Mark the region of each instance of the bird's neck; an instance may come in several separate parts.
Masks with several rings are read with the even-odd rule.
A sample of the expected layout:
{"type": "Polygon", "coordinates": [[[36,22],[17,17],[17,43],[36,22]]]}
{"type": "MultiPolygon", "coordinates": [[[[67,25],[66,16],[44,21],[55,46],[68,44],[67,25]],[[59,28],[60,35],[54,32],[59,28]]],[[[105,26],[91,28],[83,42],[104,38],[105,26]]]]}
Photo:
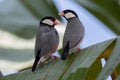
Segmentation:
{"type": "Polygon", "coordinates": [[[77,17],[73,17],[67,20],[68,22],[75,21],[80,18],[77,17]]]}
{"type": "Polygon", "coordinates": [[[72,17],[66,20],[70,21],[78,18],[76,17],[72,17]]]}
{"type": "Polygon", "coordinates": [[[52,26],[51,25],[42,23],[43,24],[39,24],[42,26],[52,27],[54,27],[54,25],[52,26]]]}

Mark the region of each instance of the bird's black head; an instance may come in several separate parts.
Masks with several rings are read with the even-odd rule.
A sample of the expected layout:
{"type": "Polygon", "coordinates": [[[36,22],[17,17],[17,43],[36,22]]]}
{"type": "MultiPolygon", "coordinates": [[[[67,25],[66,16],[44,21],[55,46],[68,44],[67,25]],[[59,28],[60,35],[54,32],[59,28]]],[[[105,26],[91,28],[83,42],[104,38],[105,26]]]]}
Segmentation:
{"type": "Polygon", "coordinates": [[[52,27],[53,27],[59,23],[59,21],[53,17],[49,16],[45,16],[47,17],[42,18],[40,22],[40,24],[43,24],[48,25],[52,27]]]}
{"type": "Polygon", "coordinates": [[[59,15],[65,17],[67,20],[74,17],[78,17],[78,15],[72,10],[67,9],[59,13],[59,15]]]}

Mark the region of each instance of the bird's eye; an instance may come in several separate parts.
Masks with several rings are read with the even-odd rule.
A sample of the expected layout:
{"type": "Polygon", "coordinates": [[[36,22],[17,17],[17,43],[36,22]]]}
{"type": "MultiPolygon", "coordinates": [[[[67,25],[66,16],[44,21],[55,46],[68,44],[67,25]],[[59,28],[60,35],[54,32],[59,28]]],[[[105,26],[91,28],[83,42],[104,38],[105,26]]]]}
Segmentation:
{"type": "Polygon", "coordinates": [[[50,18],[52,19],[50,20],[54,22],[56,20],[54,18],[50,18]]]}

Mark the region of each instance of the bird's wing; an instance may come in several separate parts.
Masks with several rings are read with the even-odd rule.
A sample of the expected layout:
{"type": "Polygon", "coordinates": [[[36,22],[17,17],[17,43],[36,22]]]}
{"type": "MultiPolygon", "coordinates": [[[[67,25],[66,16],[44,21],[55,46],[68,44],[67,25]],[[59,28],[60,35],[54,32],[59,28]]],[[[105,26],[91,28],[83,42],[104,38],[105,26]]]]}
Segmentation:
{"type": "Polygon", "coordinates": [[[54,53],[55,52],[57,48],[59,43],[59,38],[57,33],[56,35],[55,29],[52,29],[51,31],[46,34],[48,38],[47,37],[47,42],[42,48],[42,52],[41,53],[45,55],[54,53]]]}
{"type": "Polygon", "coordinates": [[[85,34],[85,30],[82,24],[79,20],[75,21],[73,19],[73,22],[69,22],[67,25],[64,37],[63,42],[63,46],[66,46],[68,41],[69,41],[69,47],[72,48],[76,46],[76,45],[80,43],[80,42],[84,36],[85,34]]]}
{"type": "Polygon", "coordinates": [[[46,40],[47,36],[44,34],[46,33],[43,28],[40,27],[37,32],[36,36],[35,47],[35,55],[37,55],[37,53],[40,49],[41,51],[41,48],[45,43],[47,39],[46,40]]]}
{"type": "Polygon", "coordinates": [[[57,42],[57,40],[58,36],[57,38],[56,33],[54,29],[49,30],[51,31],[43,32],[45,31],[41,32],[39,31],[37,36],[38,36],[36,39],[36,43],[35,48],[36,50],[35,51],[41,50],[41,56],[44,55],[45,55],[49,54],[54,47],[58,44],[57,42]]]}

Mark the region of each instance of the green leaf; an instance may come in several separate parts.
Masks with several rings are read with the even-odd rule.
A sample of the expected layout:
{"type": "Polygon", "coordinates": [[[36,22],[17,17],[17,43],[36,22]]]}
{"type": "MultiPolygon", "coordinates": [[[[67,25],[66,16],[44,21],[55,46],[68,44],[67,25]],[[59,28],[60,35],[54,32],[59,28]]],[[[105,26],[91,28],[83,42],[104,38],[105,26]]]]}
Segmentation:
{"type": "Polygon", "coordinates": [[[109,58],[105,66],[100,73],[97,78],[97,80],[106,80],[108,76],[112,74],[113,71],[117,66],[120,62],[120,50],[119,52],[120,48],[119,45],[120,47],[120,37],[118,37],[116,43],[116,44],[112,52],[112,53],[109,58]]]}
{"type": "Polygon", "coordinates": [[[78,80],[84,80],[87,75],[87,73],[89,69],[89,68],[95,61],[100,54],[105,50],[106,50],[106,48],[116,39],[112,39],[105,41],[101,43],[91,46],[82,50],[78,53],[71,54],[65,61],[59,60],[53,61],[47,64],[39,66],[35,72],[31,72],[31,69],[25,70],[15,74],[10,75],[3,77],[3,80],[75,80],[73,79],[78,80]]]}
{"type": "Polygon", "coordinates": [[[39,19],[42,17],[46,16],[50,15],[48,16],[53,16],[60,19],[61,18],[57,15],[58,13],[56,8],[55,5],[52,0],[48,0],[50,1],[46,0],[42,1],[44,0],[20,0],[22,3],[33,15],[34,16],[39,19]]]}
{"type": "Polygon", "coordinates": [[[98,60],[96,60],[90,67],[87,74],[85,79],[83,80],[96,80],[96,78],[101,70],[102,68],[102,64],[100,59],[98,60]]]}
{"type": "Polygon", "coordinates": [[[15,0],[7,1],[9,0],[4,0],[4,1],[0,3],[0,29],[10,32],[18,36],[26,39],[30,39],[34,37],[38,26],[39,26],[39,21],[42,17],[50,15],[51,16],[53,16],[60,19],[61,18],[57,15],[57,13],[58,15],[57,10],[52,0],[46,0],[42,1],[38,0],[15,0]]]}
{"type": "MultiPolygon", "coordinates": [[[[79,68],[89,68],[96,59],[108,46],[109,45],[111,44],[109,43],[113,43],[111,42],[115,39],[111,40],[107,42],[107,41],[100,44],[97,44],[88,48],[87,48],[82,51],[80,51],[82,52],[78,54],[80,55],[77,55],[75,59],[71,64],[67,71],[65,73],[62,79],[64,79],[64,76],[66,80],[67,75],[70,75],[67,73],[72,73],[76,72],[79,68]]],[[[80,73],[78,74],[83,74],[84,72],[84,71],[80,73]]],[[[82,79],[84,80],[84,78],[82,79]]],[[[85,71],[86,73],[86,70],[85,71]]]]}
{"type": "Polygon", "coordinates": [[[2,72],[7,73],[13,71],[14,71],[17,70],[15,71],[30,67],[33,62],[33,58],[34,54],[33,55],[33,50],[29,49],[18,49],[4,48],[0,48],[0,54],[1,52],[0,57],[0,68],[2,72]]]}
{"type": "Polygon", "coordinates": [[[7,1],[9,0],[4,0],[0,5],[0,29],[5,30],[17,35],[17,36],[28,39],[32,38],[35,34],[36,28],[37,30],[38,20],[33,17],[31,13],[29,13],[29,11],[24,7],[23,6],[19,1],[20,0],[15,0],[7,1]]]}
{"type": "Polygon", "coordinates": [[[78,2],[89,11],[94,15],[105,24],[108,26],[106,27],[108,27],[112,30],[119,35],[120,33],[120,27],[119,29],[120,21],[120,16],[119,18],[120,11],[119,0],[75,0],[78,2]]]}
{"type": "Polygon", "coordinates": [[[116,80],[120,80],[120,75],[119,75],[116,80]]]}
{"type": "Polygon", "coordinates": [[[120,74],[120,63],[119,63],[115,70],[116,70],[117,76],[120,74]]]}

